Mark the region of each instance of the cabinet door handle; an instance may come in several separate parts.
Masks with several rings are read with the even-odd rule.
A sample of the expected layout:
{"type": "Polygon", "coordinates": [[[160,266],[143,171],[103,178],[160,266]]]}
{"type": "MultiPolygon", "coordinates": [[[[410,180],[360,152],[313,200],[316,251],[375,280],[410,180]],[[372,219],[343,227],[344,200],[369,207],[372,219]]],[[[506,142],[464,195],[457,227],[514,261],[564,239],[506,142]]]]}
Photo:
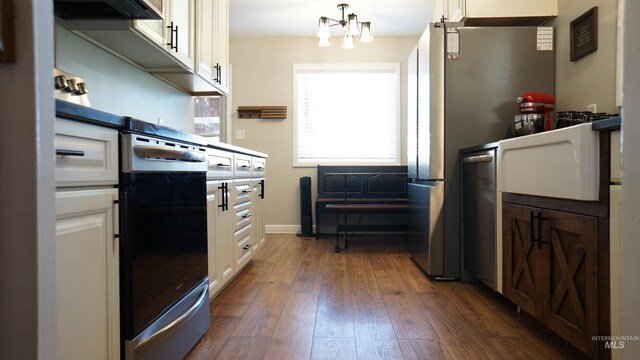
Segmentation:
{"type": "Polygon", "coordinates": [[[260,198],[263,199],[264,199],[265,195],[265,180],[263,179],[261,180],[260,181],[260,189],[261,187],[260,198]]]}
{"type": "Polygon", "coordinates": [[[535,221],[536,217],[533,210],[531,210],[530,213],[530,234],[531,246],[534,247],[536,243],[537,239],[535,237],[535,221]]]}
{"type": "Polygon", "coordinates": [[[85,152],[83,151],[78,150],[62,149],[56,149],[56,155],[61,156],[76,156],[81,157],[85,156],[85,152]]]}
{"type": "Polygon", "coordinates": [[[217,206],[223,210],[221,211],[227,211],[228,209],[228,191],[227,193],[228,188],[228,184],[226,183],[222,183],[222,186],[218,187],[218,189],[222,191],[221,198],[221,202],[222,203],[217,206]]]}
{"type": "Polygon", "coordinates": [[[535,246],[537,241],[537,249],[541,249],[543,243],[548,243],[548,241],[542,241],[542,221],[547,219],[542,216],[542,211],[540,210],[537,211],[537,215],[535,215],[533,209],[530,213],[530,226],[532,246],[535,246]],[[536,239],[534,232],[535,230],[535,220],[537,220],[537,227],[538,235],[536,239]]]}
{"type": "Polygon", "coordinates": [[[243,245],[243,250],[248,250],[254,245],[252,244],[248,244],[244,246],[243,245]]]}
{"type": "Polygon", "coordinates": [[[542,211],[540,210],[539,209],[537,218],[538,220],[538,240],[537,238],[538,244],[538,249],[541,249],[543,243],[548,243],[548,241],[543,241],[542,238],[542,221],[547,219],[542,216],[542,211]]]}
{"type": "Polygon", "coordinates": [[[166,27],[169,29],[170,39],[169,43],[165,44],[169,46],[170,50],[174,50],[178,51],[178,26],[176,25],[174,30],[174,24],[172,20],[169,26],[166,27]],[[175,45],[174,42],[174,32],[175,34],[175,45]]]}
{"type": "Polygon", "coordinates": [[[178,51],[178,45],[179,47],[178,42],[179,38],[178,33],[178,25],[176,25],[175,28],[175,37],[176,35],[175,44],[176,44],[175,48],[176,54],[178,51]]]}
{"type": "Polygon", "coordinates": [[[225,205],[225,211],[228,211],[229,209],[229,190],[228,183],[225,183],[225,198],[226,196],[225,205]]]}

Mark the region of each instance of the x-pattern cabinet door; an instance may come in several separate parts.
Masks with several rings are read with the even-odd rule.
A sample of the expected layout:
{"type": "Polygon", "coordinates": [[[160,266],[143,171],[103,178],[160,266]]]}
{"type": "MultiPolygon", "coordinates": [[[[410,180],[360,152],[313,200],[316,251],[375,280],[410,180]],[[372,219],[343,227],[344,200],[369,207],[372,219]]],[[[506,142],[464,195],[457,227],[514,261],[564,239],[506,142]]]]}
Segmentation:
{"type": "Polygon", "coordinates": [[[503,251],[504,295],[509,299],[528,313],[539,318],[541,317],[542,299],[542,253],[534,248],[531,215],[538,209],[505,203],[503,207],[503,251]]]}
{"type": "Polygon", "coordinates": [[[587,354],[598,356],[598,342],[591,340],[591,336],[597,334],[598,328],[598,219],[594,217],[555,211],[543,210],[543,241],[549,241],[543,244],[544,267],[544,284],[543,321],[547,326],[587,354]]]}

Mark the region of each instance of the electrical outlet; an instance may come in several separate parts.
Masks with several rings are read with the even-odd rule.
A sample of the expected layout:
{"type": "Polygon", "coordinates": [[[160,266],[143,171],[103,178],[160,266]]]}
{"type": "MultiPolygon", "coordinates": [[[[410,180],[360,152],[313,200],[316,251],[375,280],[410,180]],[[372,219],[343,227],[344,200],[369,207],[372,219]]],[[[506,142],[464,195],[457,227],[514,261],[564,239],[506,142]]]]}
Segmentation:
{"type": "Polygon", "coordinates": [[[240,140],[245,139],[245,130],[243,129],[237,129],[235,133],[235,139],[240,140]]]}
{"type": "Polygon", "coordinates": [[[597,112],[597,105],[594,103],[595,104],[591,104],[587,106],[587,110],[592,112],[595,113],[597,112]]]}
{"type": "Polygon", "coordinates": [[[158,125],[164,125],[165,123],[164,119],[163,119],[159,117],[158,116],[157,123],[158,121],[158,125]]]}

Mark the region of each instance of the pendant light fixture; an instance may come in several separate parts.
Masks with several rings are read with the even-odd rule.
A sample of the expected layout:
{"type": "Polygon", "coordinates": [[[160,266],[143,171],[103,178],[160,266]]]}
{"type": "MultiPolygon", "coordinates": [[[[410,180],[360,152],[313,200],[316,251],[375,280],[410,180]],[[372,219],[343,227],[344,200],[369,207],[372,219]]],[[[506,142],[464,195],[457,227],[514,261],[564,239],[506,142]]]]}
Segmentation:
{"type": "Polygon", "coordinates": [[[373,37],[370,28],[370,22],[359,22],[356,14],[354,13],[348,14],[346,19],[345,16],[345,10],[349,8],[348,4],[343,3],[336,6],[341,12],[341,19],[337,20],[327,17],[321,16],[319,20],[318,31],[317,35],[319,39],[318,45],[324,47],[331,45],[329,28],[333,26],[340,25],[344,30],[344,36],[342,46],[345,49],[350,49],[354,48],[354,37],[360,35],[360,42],[368,43],[373,41],[373,37]]]}

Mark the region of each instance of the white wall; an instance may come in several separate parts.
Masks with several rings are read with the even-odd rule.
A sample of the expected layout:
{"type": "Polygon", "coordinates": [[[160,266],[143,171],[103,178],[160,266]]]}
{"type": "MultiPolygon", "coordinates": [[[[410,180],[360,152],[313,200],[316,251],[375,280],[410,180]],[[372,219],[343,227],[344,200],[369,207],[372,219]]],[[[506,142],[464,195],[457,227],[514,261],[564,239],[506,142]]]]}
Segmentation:
{"type": "Polygon", "coordinates": [[[13,1],[17,59],[15,64],[0,63],[0,160],[0,253],[0,359],[48,359],[55,357],[55,285],[54,210],[53,129],[54,107],[52,93],[53,83],[51,73],[53,65],[53,1],[13,1]]]}
{"type": "Polygon", "coordinates": [[[406,164],[405,128],[406,124],[406,72],[407,58],[417,41],[417,37],[404,37],[402,38],[376,38],[373,43],[366,44],[356,43],[356,48],[351,50],[343,50],[336,38],[332,47],[322,48],[317,46],[317,39],[313,38],[242,39],[234,38],[230,40],[230,61],[233,66],[232,135],[236,129],[245,129],[246,140],[229,140],[236,145],[268,153],[265,222],[270,230],[274,230],[273,225],[283,226],[281,230],[295,231],[300,222],[299,207],[299,178],[303,176],[312,176],[312,193],[315,197],[316,167],[293,167],[293,74],[292,65],[298,63],[401,63],[402,139],[403,164],[406,164]],[[247,105],[287,105],[288,119],[282,120],[238,119],[235,108],[247,105]]]}
{"type": "Polygon", "coordinates": [[[56,23],[56,65],[59,69],[81,77],[85,80],[89,88],[89,97],[93,108],[118,115],[129,116],[157,124],[158,116],[162,118],[167,126],[193,133],[193,109],[191,96],[113,55],[56,23]]]}
{"type": "MultiPolygon", "coordinates": [[[[640,232],[640,169],[640,160],[637,155],[640,154],[640,143],[637,139],[640,135],[640,72],[640,42],[637,37],[640,32],[640,2],[636,0],[622,0],[624,8],[624,46],[623,67],[625,75],[623,81],[622,168],[622,180],[623,188],[622,193],[620,258],[622,303],[622,335],[629,336],[640,336],[640,240],[638,236],[640,232]]],[[[640,352],[640,341],[626,342],[623,352],[623,359],[637,359],[640,352]]]]}
{"type": "Polygon", "coordinates": [[[587,105],[596,103],[598,112],[618,113],[615,101],[617,18],[617,0],[558,0],[558,17],[551,23],[555,27],[556,61],[556,110],[560,111],[573,110],[587,110],[587,105]],[[570,61],[570,22],[594,6],[598,6],[598,47],[597,51],[573,62],[570,61]]]}

